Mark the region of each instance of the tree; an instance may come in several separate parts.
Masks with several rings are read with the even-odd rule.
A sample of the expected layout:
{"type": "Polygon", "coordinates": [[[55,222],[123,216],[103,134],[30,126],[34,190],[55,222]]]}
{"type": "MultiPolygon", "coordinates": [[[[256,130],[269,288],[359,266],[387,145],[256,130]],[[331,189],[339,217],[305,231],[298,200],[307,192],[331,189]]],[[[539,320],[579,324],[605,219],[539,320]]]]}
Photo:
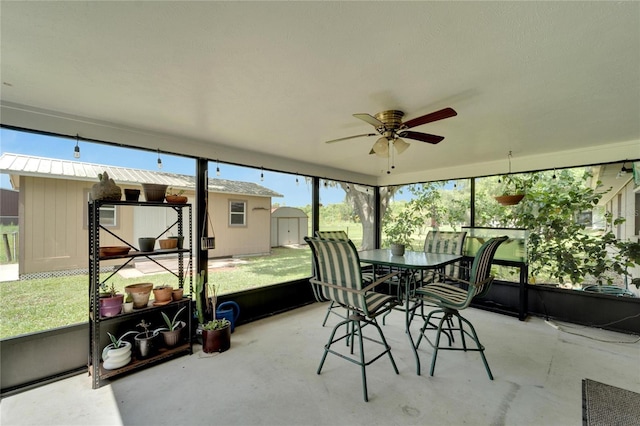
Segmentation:
{"type": "MultiPolygon", "coordinates": [[[[610,229],[598,232],[587,228],[586,224],[578,219],[579,213],[592,211],[604,194],[611,189],[602,189],[597,181],[594,189],[589,183],[592,176],[586,168],[563,170],[559,172],[540,172],[518,175],[511,179],[518,179],[526,188],[526,196],[517,206],[501,207],[491,197],[497,193],[495,178],[478,180],[484,182],[476,198],[476,207],[483,206],[476,216],[482,218],[481,225],[525,228],[529,230],[529,236],[527,248],[529,265],[532,276],[547,276],[562,284],[566,282],[576,285],[591,277],[600,283],[605,281],[610,284],[613,279],[609,273],[620,269],[619,261],[608,253],[618,242],[610,229]]],[[[610,225],[617,225],[622,219],[608,216],[607,221],[610,225]]]]}
{"type": "Polygon", "coordinates": [[[410,185],[405,188],[413,197],[398,209],[394,209],[383,216],[382,226],[386,237],[385,244],[397,243],[404,244],[414,249],[412,244],[413,236],[422,231],[429,218],[432,225],[439,223],[444,215],[443,205],[441,201],[441,190],[445,182],[430,182],[429,183],[410,185]]]}
{"type": "MultiPolygon", "coordinates": [[[[355,213],[363,227],[363,231],[362,250],[374,249],[375,227],[375,207],[374,203],[373,188],[339,182],[328,182],[329,185],[339,185],[345,192],[347,202],[351,204],[355,213]]],[[[390,200],[399,188],[398,186],[380,187],[380,213],[383,218],[389,205],[390,200]]]]}

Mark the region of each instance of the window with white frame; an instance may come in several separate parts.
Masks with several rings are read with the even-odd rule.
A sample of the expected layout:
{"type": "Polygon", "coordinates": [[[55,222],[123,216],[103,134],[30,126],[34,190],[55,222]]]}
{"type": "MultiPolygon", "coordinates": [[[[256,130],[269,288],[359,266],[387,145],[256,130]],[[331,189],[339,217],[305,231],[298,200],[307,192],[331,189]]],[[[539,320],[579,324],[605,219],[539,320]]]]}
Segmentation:
{"type": "Polygon", "coordinates": [[[247,205],[247,201],[237,200],[229,200],[229,226],[245,226],[247,225],[246,221],[247,217],[246,213],[247,205]]]}
{"type": "MultiPolygon", "coordinates": [[[[117,210],[116,206],[112,205],[102,205],[100,208],[100,222],[102,226],[107,227],[116,228],[118,227],[117,218],[117,210]]],[[[88,228],[88,208],[87,203],[84,204],[83,219],[83,228],[86,229],[88,228]]],[[[90,201],[90,191],[87,189],[85,189],[85,197],[87,201],[90,201]]]]}
{"type": "Polygon", "coordinates": [[[105,226],[109,227],[113,227],[117,226],[117,215],[116,206],[104,205],[100,209],[100,223],[105,226]]]}

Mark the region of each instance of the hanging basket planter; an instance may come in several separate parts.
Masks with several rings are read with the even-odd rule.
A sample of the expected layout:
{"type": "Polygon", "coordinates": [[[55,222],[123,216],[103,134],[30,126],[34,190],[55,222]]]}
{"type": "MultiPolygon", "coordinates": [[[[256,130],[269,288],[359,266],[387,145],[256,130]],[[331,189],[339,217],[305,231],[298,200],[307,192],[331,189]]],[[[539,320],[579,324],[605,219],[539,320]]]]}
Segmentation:
{"type": "Polygon", "coordinates": [[[516,205],[524,198],[525,194],[515,194],[513,195],[509,195],[495,196],[494,198],[502,205],[507,206],[516,205]]]}
{"type": "Polygon", "coordinates": [[[208,201],[205,197],[205,216],[203,225],[202,229],[204,234],[201,237],[201,250],[215,249],[215,233],[213,229],[213,225],[211,219],[209,215],[208,206],[208,201]],[[211,230],[212,236],[210,237],[204,233],[207,225],[207,220],[211,230]]]}

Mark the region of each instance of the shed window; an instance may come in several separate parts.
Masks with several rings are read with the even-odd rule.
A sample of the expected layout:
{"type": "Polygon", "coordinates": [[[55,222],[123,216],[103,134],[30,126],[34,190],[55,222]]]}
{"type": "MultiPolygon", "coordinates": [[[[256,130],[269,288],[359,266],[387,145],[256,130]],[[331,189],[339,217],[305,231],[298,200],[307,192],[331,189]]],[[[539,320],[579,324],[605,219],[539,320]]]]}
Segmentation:
{"type": "Polygon", "coordinates": [[[229,226],[246,226],[246,212],[247,202],[245,201],[231,200],[229,206],[230,204],[229,214],[229,226]]]}
{"type": "Polygon", "coordinates": [[[100,207],[100,223],[104,226],[111,227],[115,227],[117,224],[117,217],[116,206],[106,206],[100,207]]]}
{"type": "MultiPolygon", "coordinates": [[[[117,215],[118,210],[116,206],[112,205],[103,205],[100,209],[100,224],[105,227],[118,228],[117,215]]],[[[83,212],[83,228],[88,230],[88,203],[85,202],[83,212]]],[[[90,202],[90,191],[87,189],[84,190],[86,200],[90,202]]]]}

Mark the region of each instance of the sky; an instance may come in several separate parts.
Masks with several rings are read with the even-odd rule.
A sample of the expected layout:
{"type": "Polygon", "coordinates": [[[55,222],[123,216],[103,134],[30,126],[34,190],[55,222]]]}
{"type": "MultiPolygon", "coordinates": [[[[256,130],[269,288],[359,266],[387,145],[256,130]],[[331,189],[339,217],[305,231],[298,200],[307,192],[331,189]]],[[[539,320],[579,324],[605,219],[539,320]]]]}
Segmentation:
{"type": "MultiPolygon", "coordinates": [[[[4,129],[0,129],[0,154],[7,153],[20,154],[83,162],[157,171],[158,154],[154,152],[116,147],[108,145],[79,141],[81,157],[76,160],[73,155],[76,141],[72,139],[62,138],[4,129]]],[[[274,197],[271,202],[292,207],[303,207],[312,203],[312,192],[311,183],[306,181],[304,177],[300,176],[296,185],[296,175],[264,171],[264,180],[260,179],[261,169],[235,166],[219,163],[220,176],[216,176],[216,162],[209,162],[209,177],[256,183],[284,195],[284,197],[274,197]]],[[[163,172],[195,175],[195,160],[161,153],[162,167],[163,172]]],[[[339,188],[321,188],[320,195],[322,204],[341,203],[344,199],[344,192],[339,188]]],[[[12,189],[7,175],[3,173],[0,177],[0,187],[12,189]]]]}

